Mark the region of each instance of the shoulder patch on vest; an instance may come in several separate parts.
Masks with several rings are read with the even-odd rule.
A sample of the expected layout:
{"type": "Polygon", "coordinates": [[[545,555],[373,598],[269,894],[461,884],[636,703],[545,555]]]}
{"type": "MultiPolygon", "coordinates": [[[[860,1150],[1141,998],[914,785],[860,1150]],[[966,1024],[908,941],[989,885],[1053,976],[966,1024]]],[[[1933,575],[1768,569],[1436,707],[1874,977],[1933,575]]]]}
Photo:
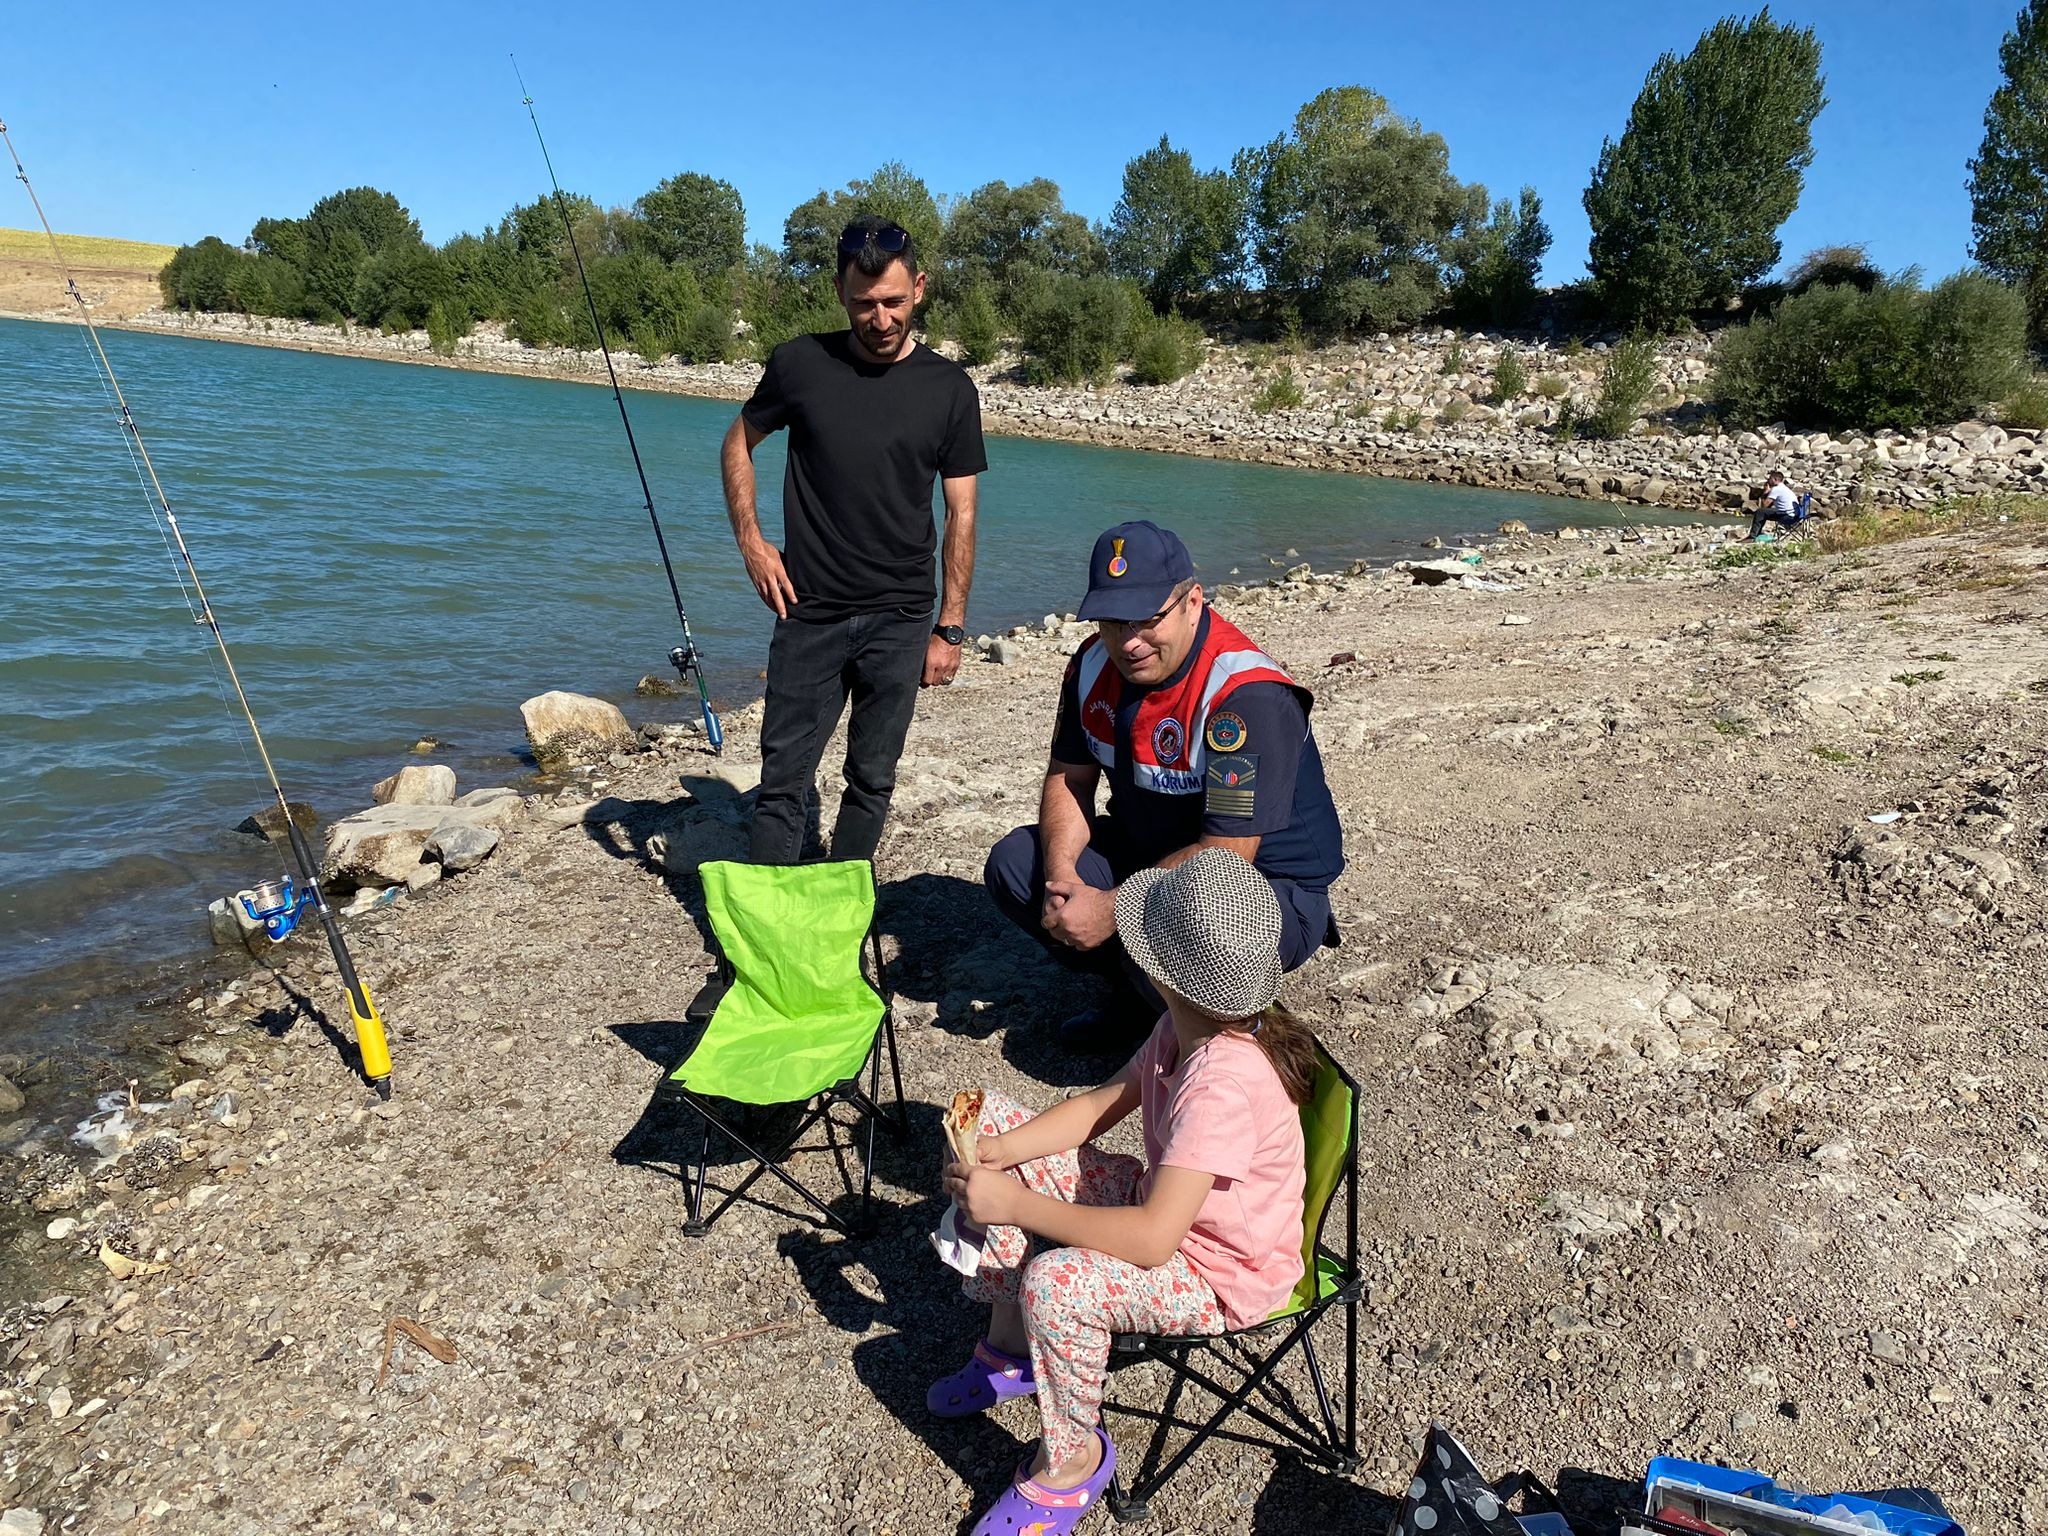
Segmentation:
{"type": "Polygon", "coordinates": [[[1254,816],[1258,757],[1252,754],[1232,754],[1210,758],[1206,767],[1205,812],[1210,815],[1243,818],[1254,816]]]}

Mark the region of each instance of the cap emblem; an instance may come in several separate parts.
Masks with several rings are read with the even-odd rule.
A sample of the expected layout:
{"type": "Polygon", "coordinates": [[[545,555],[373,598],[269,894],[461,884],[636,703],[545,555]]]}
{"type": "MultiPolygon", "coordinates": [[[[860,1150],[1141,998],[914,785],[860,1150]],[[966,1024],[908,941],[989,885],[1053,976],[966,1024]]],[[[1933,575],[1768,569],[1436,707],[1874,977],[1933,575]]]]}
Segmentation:
{"type": "Polygon", "coordinates": [[[1128,572],[1129,564],[1123,554],[1125,539],[1118,537],[1113,540],[1112,556],[1107,565],[1107,574],[1113,578],[1120,578],[1128,572]]]}

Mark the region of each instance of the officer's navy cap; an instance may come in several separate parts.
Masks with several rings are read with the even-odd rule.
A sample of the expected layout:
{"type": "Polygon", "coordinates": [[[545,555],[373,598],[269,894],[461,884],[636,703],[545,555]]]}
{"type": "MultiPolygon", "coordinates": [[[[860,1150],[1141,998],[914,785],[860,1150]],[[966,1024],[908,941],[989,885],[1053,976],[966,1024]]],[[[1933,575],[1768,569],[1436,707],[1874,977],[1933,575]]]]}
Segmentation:
{"type": "Polygon", "coordinates": [[[1126,522],[1106,530],[1097,540],[1090,558],[1087,593],[1078,610],[1080,619],[1133,621],[1151,618],[1166,607],[1176,586],[1195,577],[1190,553],[1177,535],[1147,520],[1126,522]]]}

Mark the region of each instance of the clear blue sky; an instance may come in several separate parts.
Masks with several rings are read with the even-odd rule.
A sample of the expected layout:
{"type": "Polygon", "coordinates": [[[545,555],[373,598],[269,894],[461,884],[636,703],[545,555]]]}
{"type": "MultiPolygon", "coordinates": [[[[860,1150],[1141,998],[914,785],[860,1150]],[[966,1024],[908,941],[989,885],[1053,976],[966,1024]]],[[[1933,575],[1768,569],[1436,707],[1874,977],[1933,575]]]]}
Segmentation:
{"type": "MultiPolygon", "coordinates": [[[[1070,3],[1007,7],[900,0],[874,5],[479,4],[156,4],[114,0],[86,7],[23,5],[8,17],[0,63],[0,111],[59,230],[178,242],[214,233],[237,243],[259,215],[300,215],[322,194],[364,182],[396,193],[435,241],[491,223],[546,182],[506,55],[516,51],[566,187],[625,204],[666,175],[691,169],[731,180],[744,196],[752,238],[778,243],[785,213],[805,197],[901,158],[938,194],[1048,175],[1078,212],[1104,220],[1116,203],[1123,164],[1166,133],[1206,168],[1282,131],[1300,104],[1328,85],[1365,84],[1448,141],[1454,173],[1500,194],[1535,185],[1556,238],[1544,274],[1553,283],[1582,275],[1588,233],[1580,198],[1604,135],[1618,135],[1647,70],[1662,50],[1684,51],[1728,7],[1680,0],[1470,0],[1457,4],[1070,3]]],[[[1917,263],[1938,277],[1968,260],[1966,173],[2018,0],[1807,0],[1774,8],[1775,16],[1817,29],[1828,88],[1802,204],[1781,233],[1787,262],[1820,243],[1862,243],[1887,270],[1917,263]]],[[[0,194],[0,225],[25,226],[33,215],[17,185],[0,194]]]]}

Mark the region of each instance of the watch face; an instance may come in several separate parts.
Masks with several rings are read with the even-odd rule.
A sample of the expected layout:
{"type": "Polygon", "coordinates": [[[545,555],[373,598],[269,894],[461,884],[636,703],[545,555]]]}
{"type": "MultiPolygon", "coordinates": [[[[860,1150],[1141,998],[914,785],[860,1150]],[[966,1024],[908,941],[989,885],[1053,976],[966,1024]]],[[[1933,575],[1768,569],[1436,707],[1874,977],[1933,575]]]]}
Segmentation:
{"type": "Polygon", "coordinates": [[[962,626],[948,626],[936,626],[933,632],[949,644],[959,645],[964,643],[965,631],[962,626]]]}

